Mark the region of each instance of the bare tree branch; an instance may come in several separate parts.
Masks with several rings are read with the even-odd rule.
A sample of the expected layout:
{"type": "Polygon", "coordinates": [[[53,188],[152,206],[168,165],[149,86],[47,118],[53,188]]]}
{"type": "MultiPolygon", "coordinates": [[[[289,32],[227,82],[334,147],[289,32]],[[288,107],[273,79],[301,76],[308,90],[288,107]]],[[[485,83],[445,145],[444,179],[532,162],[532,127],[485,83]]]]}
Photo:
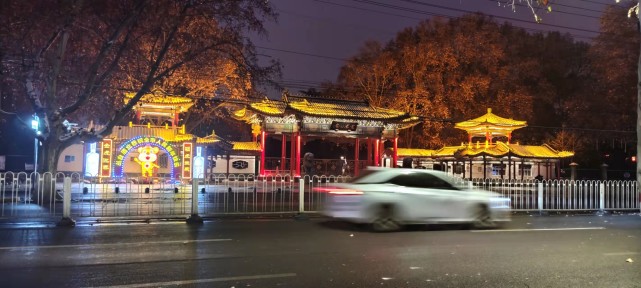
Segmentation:
{"type": "Polygon", "coordinates": [[[75,102],[69,106],[61,110],[61,118],[75,111],[90,97],[97,86],[101,84],[114,68],[120,59],[124,50],[125,50],[130,34],[130,30],[127,34],[118,53],[107,70],[98,79],[98,71],[108,55],[108,53],[126,28],[129,27],[135,23],[136,19],[143,10],[147,0],[140,0],[137,3],[133,12],[123,21],[119,25],[105,42],[88,72],[89,77],[87,79],[84,85],[84,89],[75,102]]]}

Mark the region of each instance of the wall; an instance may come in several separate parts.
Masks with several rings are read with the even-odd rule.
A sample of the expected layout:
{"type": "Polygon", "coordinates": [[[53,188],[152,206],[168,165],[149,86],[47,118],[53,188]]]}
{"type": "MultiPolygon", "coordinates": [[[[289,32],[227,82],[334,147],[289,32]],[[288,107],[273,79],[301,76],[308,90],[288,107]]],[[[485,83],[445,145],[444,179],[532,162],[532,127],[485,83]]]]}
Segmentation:
{"type": "MultiPolygon", "coordinates": [[[[255,174],[257,162],[255,156],[250,156],[230,155],[229,174],[255,174]],[[243,161],[247,162],[247,168],[242,169],[236,168],[232,164],[237,161],[243,161]]],[[[207,169],[207,174],[223,174],[227,173],[227,161],[226,157],[220,157],[215,158],[210,157],[210,159],[205,162],[215,161],[215,167],[211,169],[207,169]]],[[[204,164],[207,165],[208,163],[204,164]]],[[[208,166],[211,167],[211,165],[208,166]]]]}
{"type": "Polygon", "coordinates": [[[57,168],[58,172],[82,173],[83,171],[84,155],[83,157],[84,148],[84,144],[73,144],[63,150],[58,159],[58,163],[57,168]],[[67,161],[64,160],[67,159],[67,161]]]}
{"type": "MultiPolygon", "coordinates": [[[[546,167],[546,162],[534,162],[526,158],[522,164],[520,158],[512,157],[512,173],[508,172],[508,162],[506,158],[502,162],[505,166],[505,171],[503,177],[500,175],[492,175],[492,164],[501,164],[501,161],[489,158],[486,163],[486,169],[485,177],[488,179],[535,179],[536,175],[541,175],[546,179],[557,179],[557,170],[556,166],[559,160],[550,160],[546,167]],[[525,172],[522,178],[520,165],[530,165],[530,173],[525,172]]],[[[458,162],[460,164],[464,164],[465,169],[465,173],[455,173],[455,166],[457,162],[453,161],[441,162],[430,159],[418,158],[414,158],[413,168],[418,166],[425,169],[433,169],[445,171],[455,176],[462,177],[464,174],[466,179],[473,178],[484,178],[483,165],[483,161],[473,160],[471,170],[469,160],[458,162]],[[472,173],[470,177],[470,172],[472,173]]],[[[397,163],[398,167],[402,167],[403,160],[400,156],[397,163]]]]}

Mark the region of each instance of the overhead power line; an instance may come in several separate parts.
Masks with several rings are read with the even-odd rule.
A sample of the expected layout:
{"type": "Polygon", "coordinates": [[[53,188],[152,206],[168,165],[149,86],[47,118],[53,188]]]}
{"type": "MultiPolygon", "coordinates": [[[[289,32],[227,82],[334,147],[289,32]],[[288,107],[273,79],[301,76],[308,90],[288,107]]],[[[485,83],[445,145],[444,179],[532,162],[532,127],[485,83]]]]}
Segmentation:
{"type": "MultiPolygon", "coordinates": [[[[405,11],[417,13],[425,13],[434,14],[434,13],[401,6],[384,3],[379,2],[370,0],[353,0],[351,1],[368,4],[376,6],[405,11]]],[[[413,0],[400,0],[402,1],[411,2],[419,5],[453,11],[465,13],[474,13],[475,11],[468,10],[449,7],[444,6],[425,3],[413,0]]],[[[544,23],[539,23],[538,25],[550,27],[560,28],[591,33],[600,33],[597,31],[580,28],[571,27],[567,26],[550,24],[544,23]]],[[[491,15],[492,17],[505,20],[531,24],[533,21],[519,19],[517,18],[500,16],[496,15],[491,15]]]]}
{"type": "Polygon", "coordinates": [[[310,53],[281,49],[267,47],[261,46],[254,46],[257,48],[273,51],[283,52],[300,55],[314,57],[327,59],[341,61],[348,61],[348,59],[329,56],[310,53]]]}
{"type": "MultiPolygon", "coordinates": [[[[583,7],[575,6],[564,4],[562,4],[558,2],[552,2],[551,5],[554,12],[559,12],[559,10],[553,7],[562,7],[574,9],[581,10],[598,13],[602,13],[602,11],[598,10],[591,9],[583,7]]],[[[565,12],[565,13],[573,15],[589,17],[588,15],[576,13],[565,12]]],[[[523,7],[529,9],[528,5],[517,3],[515,3],[515,6],[523,7]]],[[[498,0],[486,0],[491,2],[495,2],[498,0]]],[[[599,3],[597,3],[603,5],[607,5],[609,4],[599,3]]],[[[612,4],[615,4],[614,0],[612,0],[612,4]]]]}
{"type": "MultiPolygon", "coordinates": [[[[395,14],[377,10],[367,8],[360,6],[347,5],[339,3],[329,1],[321,0],[314,0],[316,2],[358,10],[371,12],[384,15],[388,15],[421,21],[426,19],[424,18],[419,18],[413,17],[406,15],[395,14]]],[[[460,18],[459,16],[455,16],[443,14],[428,12],[420,10],[412,9],[407,8],[413,13],[420,14],[424,15],[442,17],[440,18],[455,19],[460,18]]],[[[531,28],[514,25],[529,32],[540,33],[544,33],[551,32],[551,30],[547,30],[541,29],[531,28]]],[[[574,33],[566,32],[571,35],[576,39],[582,39],[591,40],[596,36],[591,36],[581,35],[574,33]]],[[[521,22],[534,24],[533,22],[522,20],[521,22]]],[[[484,14],[496,18],[494,14],[484,14]]],[[[595,31],[591,31],[591,33],[600,33],[595,31]]],[[[471,12],[467,11],[470,13],[475,13],[471,12]]]]}

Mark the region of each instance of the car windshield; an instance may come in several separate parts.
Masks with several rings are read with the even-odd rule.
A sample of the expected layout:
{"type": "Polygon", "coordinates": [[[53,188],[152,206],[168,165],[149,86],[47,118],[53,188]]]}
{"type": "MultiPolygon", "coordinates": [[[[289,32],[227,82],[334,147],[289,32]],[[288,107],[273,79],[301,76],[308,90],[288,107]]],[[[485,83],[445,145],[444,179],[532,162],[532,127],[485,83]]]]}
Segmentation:
{"type": "Polygon", "coordinates": [[[372,174],[378,171],[371,169],[366,169],[361,171],[360,171],[358,176],[355,177],[350,180],[349,183],[369,183],[372,181],[364,181],[363,179],[372,174]]]}
{"type": "Polygon", "coordinates": [[[452,184],[452,186],[453,186],[460,189],[467,189],[470,187],[469,184],[469,180],[462,178],[449,175],[443,175],[442,178],[446,181],[452,184]]]}

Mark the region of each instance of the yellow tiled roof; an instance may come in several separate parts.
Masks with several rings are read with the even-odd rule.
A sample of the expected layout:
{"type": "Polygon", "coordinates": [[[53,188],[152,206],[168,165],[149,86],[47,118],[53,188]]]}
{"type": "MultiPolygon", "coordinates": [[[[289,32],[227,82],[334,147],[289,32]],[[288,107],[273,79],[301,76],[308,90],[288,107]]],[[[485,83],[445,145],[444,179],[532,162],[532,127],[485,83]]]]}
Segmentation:
{"type": "Polygon", "coordinates": [[[558,151],[552,148],[546,144],[540,146],[536,146],[513,144],[509,144],[509,148],[512,153],[516,155],[521,157],[534,158],[562,158],[574,156],[574,152],[566,151],[558,151]]]}
{"type": "Polygon", "coordinates": [[[210,138],[202,138],[198,137],[196,142],[198,143],[207,144],[216,143],[221,141],[222,140],[210,138]]]}
{"type": "Polygon", "coordinates": [[[260,151],[261,149],[260,144],[257,142],[232,142],[234,151],[260,151]]]}
{"type": "Polygon", "coordinates": [[[484,144],[480,144],[478,148],[474,145],[467,147],[461,152],[460,156],[478,156],[485,155],[497,157],[507,155],[509,151],[509,147],[504,144],[500,142],[495,143],[497,144],[489,145],[486,148],[484,144]]]}
{"type": "MultiPolygon", "coordinates": [[[[179,96],[172,95],[168,95],[163,92],[154,91],[154,92],[143,95],[139,102],[147,103],[166,104],[174,104],[178,105],[187,104],[191,104],[194,102],[191,98],[179,96]]],[[[125,104],[138,93],[133,92],[125,93],[125,99],[124,97],[125,104]]]]}
{"type": "MultiPolygon", "coordinates": [[[[413,125],[421,121],[418,117],[410,115],[404,112],[390,109],[374,107],[365,102],[329,99],[314,99],[290,96],[289,100],[280,101],[270,100],[264,100],[249,104],[248,108],[258,113],[270,116],[280,116],[284,115],[286,110],[290,109],[302,114],[313,116],[328,117],[336,117],[362,119],[381,120],[399,120],[402,124],[413,125]]],[[[246,116],[246,110],[242,109],[234,113],[235,118],[242,118],[246,116]]]]}
{"type": "Polygon", "coordinates": [[[260,113],[266,114],[271,116],[275,116],[282,115],[285,111],[287,104],[279,101],[263,100],[264,101],[252,103],[248,106],[252,109],[260,113]]]}
{"type": "MultiPolygon", "coordinates": [[[[437,150],[434,150],[431,154],[432,157],[453,157],[457,156],[462,157],[473,157],[485,155],[496,157],[506,156],[510,153],[515,156],[525,158],[540,158],[547,159],[571,157],[575,154],[570,151],[557,151],[546,144],[539,146],[530,145],[508,144],[501,142],[497,142],[485,148],[485,144],[465,146],[447,146],[437,150]]],[[[398,155],[406,156],[401,154],[402,153],[407,154],[407,156],[420,156],[409,152],[401,152],[401,147],[399,150],[398,155]]],[[[424,149],[410,149],[404,148],[410,151],[413,150],[426,150],[424,149]]]]}
{"type": "Polygon", "coordinates": [[[397,153],[398,156],[403,157],[431,157],[434,150],[428,149],[402,148],[398,148],[397,153]]]}
{"type": "Polygon", "coordinates": [[[511,127],[513,130],[525,127],[527,126],[527,122],[525,121],[516,120],[504,118],[496,115],[491,112],[491,108],[488,108],[488,112],[484,115],[480,117],[474,119],[461,122],[455,124],[455,128],[466,130],[480,126],[487,126],[488,124],[494,126],[511,127]]]}
{"type": "Polygon", "coordinates": [[[387,119],[391,119],[409,116],[404,112],[388,109],[373,107],[366,103],[362,102],[320,102],[311,102],[303,99],[302,101],[290,102],[289,107],[302,113],[314,116],[322,116],[355,118],[372,119],[382,120],[387,119]]]}
{"type": "Polygon", "coordinates": [[[449,157],[453,156],[459,151],[463,149],[464,149],[464,147],[458,146],[446,146],[444,147],[434,151],[433,154],[434,157],[449,157]]]}
{"type": "Polygon", "coordinates": [[[211,135],[204,137],[198,137],[192,134],[184,134],[180,132],[180,128],[174,128],[154,127],[147,128],[146,126],[135,126],[131,127],[127,126],[117,126],[110,135],[105,138],[120,139],[130,139],[139,136],[151,136],[161,138],[165,141],[170,142],[189,142],[196,137],[196,143],[208,144],[222,142],[220,141],[226,142],[225,140],[215,135],[211,135]]]}
{"type": "Polygon", "coordinates": [[[179,128],[170,128],[166,129],[163,127],[154,127],[148,128],[144,126],[136,126],[132,127],[126,126],[118,126],[113,128],[113,132],[105,138],[126,139],[130,139],[139,136],[143,135],[152,136],[158,137],[170,142],[187,141],[194,137],[190,134],[181,134],[178,132],[179,128]]]}
{"type": "MultiPolygon", "coordinates": [[[[164,91],[159,90],[155,90],[142,96],[139,101],[139,105],[136,105],[132,108],[137,111],[142,111],[143,115],[150,113],[156,114],[160,113],[166,116],[171,116],[175,112],[181,113],[186,111],[192,107],[193,103],[193,99],[186,97],[171,95],[166,94],[164,91]]],[[[124,102],[127,103],[138,93],[130,92],[129,93],[125,93],[124,102]]]]}

